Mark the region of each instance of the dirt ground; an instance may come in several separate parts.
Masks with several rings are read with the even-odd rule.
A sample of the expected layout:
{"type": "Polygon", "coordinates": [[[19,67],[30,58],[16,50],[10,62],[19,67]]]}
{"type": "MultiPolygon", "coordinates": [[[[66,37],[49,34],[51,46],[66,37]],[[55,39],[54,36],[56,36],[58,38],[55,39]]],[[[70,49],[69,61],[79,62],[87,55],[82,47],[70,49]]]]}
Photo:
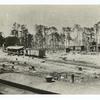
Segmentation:
{"type": "Polygon", "coordinates": [[[88,55],[74,54],[72,53],[68,54],[61,52],[63,53],[59,53],[47,54],[47,58],[43,59],[35,58],[24,56],[11,56],[6,54],[1,51],[0,52],[1,53],[0,60],[0,69],[4,63],[6,65],[5,70],[8,71],[4,74],[1,74],[0,77],[1,78],[9,79],[13,81],[22,82],[22,84],[30,85],[34,86],[34,87],[59,93],[64,94],[89,94],[93,93],[98,94],[100,93],[99,86],[100,88],[100,77],[99,58],[100,58],[99,54],[97,55],[88,55]],[[92,67],[79,65],[75,64],[63,63],[60,63],[59,60],[63,61],[63,57],[64,59],[64,61],[70,60],[71,61],[80,61],[84,64],[90,63],[92,66],[92,67]],[[56,82],[48,83],[46,82],[45,77],[48,75],[52,75],[55,81],[56,82]],[[13,72],[18,72],[14,75],[17,77],[13,79],[13,75],[11,75],[11,73],[13,72]],[[72,80],[71,75],[74,74],[74,83],[72,83],[72,80]],[[12,67],[13,65],[14,67],[13,71],[11,72],[12,67]],[[32,69],[32,65],[35,69],[35,70],[32,69]],[[21,75],[20,77],[19,79],[19,75],[21,75]],[[97,67],[94,67],[96,66],[97,64],[97,67]],[[57,61],[59,62],[54,62],[57,61]],[[94,64],[95,66],[93,67],[94,64]],[[14,65],[13,63],[14,61],[14,65]],[[53,60],[55,61],[52,61],[53,60]],[[10,72],[10,73],[7,72],[10,72]]]}
{"type": "Polygon", "coordinates": [[[61,94],[100,94],[100,88],[99,90],[100,86],[100,81],[97,80],[93,82],[88,82],[84,84],[83,83],[79,84],[75,83],[73,84],[67,83],[69,82],[57,81],[49,83],[48,84],[44,78],[39,78],[41,77],[27,75],[23,74],[15,73],[4,73],[6,74],[1,74],[0,77],[1,79],[5,79],[7,80],[11,79],[9,80],[13,82],[18,82],[18,83],[33,87],[40,89],[46,90],[54,92],[61,94]]]}

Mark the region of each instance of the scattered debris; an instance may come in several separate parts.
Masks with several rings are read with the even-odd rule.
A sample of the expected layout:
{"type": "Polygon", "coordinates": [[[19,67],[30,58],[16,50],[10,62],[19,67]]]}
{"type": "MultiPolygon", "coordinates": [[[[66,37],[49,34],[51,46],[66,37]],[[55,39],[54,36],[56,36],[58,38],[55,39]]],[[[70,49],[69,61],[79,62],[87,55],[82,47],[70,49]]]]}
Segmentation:
{"type": "Polygon", "coordinates": [[[79,67],[78,70],[81,71],[83,70],[82,67],[79,67]]]}
{"type": "Polygon", "coordinates": [[[45,63],[45,59],[44,61],[41,61],[41,63],[45,63]]]}
{"type": "Polygon", "coordinates": [[[13,61],[12,64],[15,64],[13,61]]]}
{"type": "Polygon", "coordinates": [[[34,66],[30,66],[29,69],[29,70],[36,71],[35,67],[34,66]]]}
{"type": "Polygon", "coordinates": [[[2,67],[5,68],[5,64],[2,64],[2,67]]]}
{"type": "Polygon", "coordinates": [[[28,63],[24,62],[25,65],[28,63]]]}
{"type": "Polygon", "coordinates": [[[14,65],[13,67],[12,65],[12,69],[15,69],[14,65]]]}

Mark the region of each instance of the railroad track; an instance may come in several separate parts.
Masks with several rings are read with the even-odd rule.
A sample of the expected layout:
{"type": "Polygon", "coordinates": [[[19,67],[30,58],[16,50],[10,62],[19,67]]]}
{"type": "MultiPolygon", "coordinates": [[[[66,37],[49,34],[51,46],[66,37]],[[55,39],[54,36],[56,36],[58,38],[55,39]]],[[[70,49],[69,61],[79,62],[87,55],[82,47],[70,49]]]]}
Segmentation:
{"type": "Polygon", "coordinates": [[[21,84],[9,81],[8,80],[0,79],[0,84],[1,86],[0,87],[4,86],[5,89],[10,89],[7,91],[3,90],[5,91],[0,91],[0,94],[10,94],[9,90],[10,91],[14,92],[13,91],[16,92],[13,94],[20,94],[22,91],[24,95],[24,93],[27,94],[59,94],[57,93],[56,93],[49,91],[39,89],[32,87],[21,84]],[[15,90],[16,91],[14,91],[14,90],[15,90]]]}

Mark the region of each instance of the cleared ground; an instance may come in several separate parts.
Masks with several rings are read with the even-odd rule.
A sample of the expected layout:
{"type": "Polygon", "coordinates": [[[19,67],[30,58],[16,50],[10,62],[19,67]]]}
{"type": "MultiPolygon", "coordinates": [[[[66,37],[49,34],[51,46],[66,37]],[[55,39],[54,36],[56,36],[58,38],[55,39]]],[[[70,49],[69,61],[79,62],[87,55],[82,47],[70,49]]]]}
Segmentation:
{"type": "Polygon", "coordinates": [[[99,88],[100,88],[100,65],[99,61],[100,55],[89,55],[75,54],[69,53],[71,54],[62,53],[56,52],[58,53],[47,54],[47,58],[43,59],[27,57],[23,56],[9,56],[1,51],[0,52],[1,54],[0,59],[0,63],[2,69],[2,64],[8,65],[6,66],[6,70],[8,67],[9,71],[11,68],[9,68],[13,65],[12,62],[14,62],[14,72],[19,72],[13,75],[10,73],[5,74],[1,74],[0,77],[3,78],[14,81],[18,82],[22,82],[22,84],[25,84],[33,86],[37,88],[43,89],[46,90],[63,94],[89,94],[93,93],[99,94],[100,92],[99,88]],[[45,77],[49,74],[55,74],[56,72],[56,76],[60,78],[56,80],[54,81],[56,82],[48,83],[46,82],[45,77]],[[71,74],[74,74],[75,76],[75,82],[73,85],[71,78],[71,74]],[[29,69],[31,65],[35,67],[35,71],[29,69]],[[80,72],[79,68],[83,68],[82,69],[80,72]],[[67,63],[65,63],[61,62],[63,61],[67,63]],[[70,61],[71,61],[71,63],[67,62],[70,61]],[[84,64],[84,66],[81,65],[84,64]],[[20,78],[19,76],[20,74],[20,78]],[[74,64],[71,64],[72,63],[74,64]]]}

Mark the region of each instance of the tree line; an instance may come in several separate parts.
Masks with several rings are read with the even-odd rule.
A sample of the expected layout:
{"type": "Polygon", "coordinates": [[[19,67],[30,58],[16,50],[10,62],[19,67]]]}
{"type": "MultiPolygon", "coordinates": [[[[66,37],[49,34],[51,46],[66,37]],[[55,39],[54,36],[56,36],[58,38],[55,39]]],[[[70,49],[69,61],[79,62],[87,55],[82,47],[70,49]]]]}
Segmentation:
{"type": "MultiPolygon", "coordinates": [[[[2,32],[0,32],[0,47],[4,44],[5,47],[9,46],[18,45],[24,46],[26,48],[47,48],[45,49],[49,48],[50,50],[50,48],[55,50],[55,49],[59,47],[64,48],[66,40],[67,40],[68,43],[71,43],[69,42],[74,40],[73,39],[71,36],[70,32],[72,31],[72,27],[62,27],[62,31],[60,32],[58,32],[58,29],[54,26],[50,26],[50,27],[43,25],[35,25],[35,33],[29,33],[29,31],[27,27],[27,25],[21,24],[19,24],[15,22],[12,26],[10,35],[8,37],[4,37],[2,32]]],[[[86,33],[90,32],[91,35],[94,31],[94,28],[93,27],[91,28],[83,28],[87,30],[82,32],[84,33],[84,32],[86,33]],[[87,31],[88,29],[88,32],[87,31]]],[[[77,32],[79,32],[80,28],[81,30],[80,26],[81,25],[76,24],[77,32]]],[[[96,27],[98,31],[98,29],[100,28],[96,27]]]]}
{"type": "Polygon", "coordinates": [[[26,25],[22,25],[18,24],[15,22],[12,26],[11,32],[9,36],[5,37],[4,38],[2,31],[0,34],[0,46],[3,46],[3,44],[5,48],[8,46],[16,46],[14,45],[24,46],[26,48],[31,48],[32,46],[33,35],[29,33],[28,28],[27,29],[26,25]]]}

